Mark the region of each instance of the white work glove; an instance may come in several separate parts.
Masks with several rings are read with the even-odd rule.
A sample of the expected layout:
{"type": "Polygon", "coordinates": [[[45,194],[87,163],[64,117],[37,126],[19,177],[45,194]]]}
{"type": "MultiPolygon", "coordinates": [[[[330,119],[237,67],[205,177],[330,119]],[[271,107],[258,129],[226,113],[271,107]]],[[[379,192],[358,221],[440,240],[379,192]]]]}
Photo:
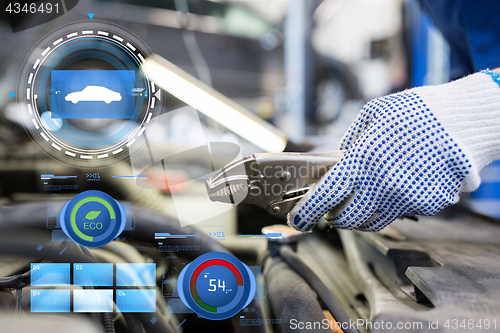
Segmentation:
{"type": "Polygon", "coordinates": [[[373,100],[363,108],[341,142],[340,149],[348,150],[343,159],[323,176],[304,198],[300,200],[288,215],[288,224],[301,231],[309,231],[323,215],[331,226],[344,229],[354,229],[377,232],[402,215],[433,215],[459,200],[459,193],[476,189],[480,185],[479,170],[500,156],[500,89],[493,79],[495,72],[475,74],[445,85],[416,88],[373,100]]]}

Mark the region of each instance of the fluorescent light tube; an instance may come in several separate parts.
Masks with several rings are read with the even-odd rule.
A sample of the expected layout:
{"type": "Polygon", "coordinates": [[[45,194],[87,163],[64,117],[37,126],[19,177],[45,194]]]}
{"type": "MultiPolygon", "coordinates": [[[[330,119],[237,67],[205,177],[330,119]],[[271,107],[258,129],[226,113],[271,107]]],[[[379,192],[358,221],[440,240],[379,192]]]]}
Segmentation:
{"type": "Polygon", "coordinates": [[[267,152],[282,152],[286,146],[287,140],[286,136],[281,131],[199,80],[184,71],[170,62],[156,55],[145,60],[143,67],[149,79],[164,90],[223,126],[267,152]]]}

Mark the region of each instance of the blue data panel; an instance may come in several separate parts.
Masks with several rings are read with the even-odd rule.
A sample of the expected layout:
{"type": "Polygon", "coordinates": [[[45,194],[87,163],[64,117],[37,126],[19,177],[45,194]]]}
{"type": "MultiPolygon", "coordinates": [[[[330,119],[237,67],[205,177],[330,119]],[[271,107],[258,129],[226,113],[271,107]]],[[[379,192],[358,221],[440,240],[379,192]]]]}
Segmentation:
{"type": "Polygon", "coordinates": [[[61,290],[39,289],[31,289],[31,312],[70,312],[70,290],[61,290]]]}
{"type": "Polygon", "coordinates": [[[133,264],[128,263],[116,264],[116,286],[128,286],[132,287],[143,286],[156,286],[156,277],[155,279],[156,263],[146,263],[142,264],[134,263],[133,264]]]}
{"type": "Polygon", "coordinates": [[[117,311],[124,312],[156,312],[156,289],[127,289],[125,290],[116,290],[116,299],[117,311]]]}
{"type": "Polygon", "coordinates": [[[107,290],[75,290],[73,299],[74,305],[74,312],[113,312],[113,289],[107,290]]]}
{"type": "Polygon", "coordinates": [[[61,286],[70,284],[70,263],[31,263],[31,286],[61,286]]]}
{"type": "Polygon", "coordinates": [[[113,286],[113,263],[76,263],[73,265],[74,269],[73,275],[74,277],[74,285],[81,286],[113,286]]]}
{"type": "Polygon", "coordinates": [[[135,107],[135,96],[137,93],[135,87],[135,71],[127,70],[51,70],[51,107],[52,115],[63,119],[80,118],[100,118],[129,119],[134,117],[135,107]]]}

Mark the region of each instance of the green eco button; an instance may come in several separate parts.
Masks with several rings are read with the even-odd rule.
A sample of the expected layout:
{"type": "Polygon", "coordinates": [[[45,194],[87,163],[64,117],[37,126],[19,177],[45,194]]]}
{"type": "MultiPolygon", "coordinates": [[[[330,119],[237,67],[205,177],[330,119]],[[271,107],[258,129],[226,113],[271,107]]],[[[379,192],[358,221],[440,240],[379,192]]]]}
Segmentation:
{"type": "Polygon", "coordinates": [[[109,203],[105,200],[99,197],[92,196],[83,199],[78,202],[74,207],[71,212],[70,222],[73,230],[77,236],[84,240],[89,241],[93,241],[93,236],[86,235],[79,230],[76,223],[76,215],[80,207],[86,203],[91,202],[96,202],[101,204],[106,207],[110,215],[111,220],[116,218],[115,212],[109,203]]]}

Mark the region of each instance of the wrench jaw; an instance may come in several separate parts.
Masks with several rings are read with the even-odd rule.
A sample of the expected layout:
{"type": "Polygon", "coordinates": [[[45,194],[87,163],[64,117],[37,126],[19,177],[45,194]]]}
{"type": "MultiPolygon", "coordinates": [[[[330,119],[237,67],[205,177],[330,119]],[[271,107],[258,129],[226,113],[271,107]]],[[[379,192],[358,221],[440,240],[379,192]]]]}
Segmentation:
{"type": "Polygon", "coordinates": [[[243,202],[247,196],[250,185],[250,180],[247,173],[251,170],[250,166],[255,160],[252,155],[241,160],[230,164],[222,169],[206,181],[206,187],[209,198],[212,202],[220,202],[234,204],[238,204],[243,202]]]}
{"type": "Polygon", "coordinates": [[[267,210],[271,214],[275,215],[289,212],[294,206],[308,191],[318,179],[344,156],[344,151],[310,154],[304,153],[271,153],[255,154],[234,162],[223,168],[206,182],[207,193],[211,201],[235,204],[242,203],[256,205],[267,210]]]}
{"type": "MultiPolygon", "coordinates": [[[[206,187],[209,198],[213,202],[220,202],[234,204],[240,203],[257,205],[267,210],[270,214],[275,215],[284,213],[289,211],[299,199],[300,200],[309,189],[312,184],[308,184],[308,186],[297,189],[288,177],[265,177],[263,172],[258,167],[253,160],[249,160],[244,164],[249,174],[236,174],[234,169],[229,166],[221,170],[211,178],[206,181],[206,187]],[[275,194],[275,185],[279,185],[283,190],[275,194]],[[290,192],[284,189],[291,187],[290,192]]],[[[262,164],[266,166],[269,164],[262,164]]]]}
{"type": "Polygon", "coordinates": [[[213,202],[219,202],[236,204],[242,202],[246,196],[248,192],[248,181],[243,179],[239,180],[233,180],[222,183],[215,185],[211,182],[211,179],[207,179],[206,184],[207,192],[210,200],[213,202]]]}

